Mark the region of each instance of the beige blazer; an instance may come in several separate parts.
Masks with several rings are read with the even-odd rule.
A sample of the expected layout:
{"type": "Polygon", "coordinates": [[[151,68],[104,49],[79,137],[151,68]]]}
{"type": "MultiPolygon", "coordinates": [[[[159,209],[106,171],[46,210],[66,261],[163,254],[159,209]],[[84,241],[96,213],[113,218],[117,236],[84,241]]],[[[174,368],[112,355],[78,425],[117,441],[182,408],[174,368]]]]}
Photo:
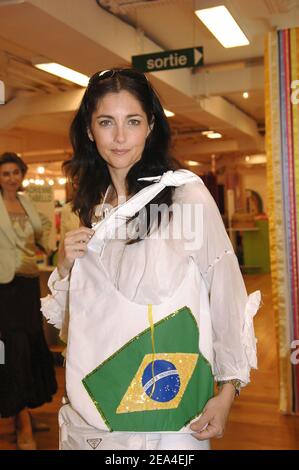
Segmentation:
{"type": "MultiPolygon", "coordinates": [[[[5,205],[1,193],[0,194],[0,284],[5,284],[10,282],[15,277],[16,261],[16,237],[5,205]]],[[[19,193],[18,196],[20,202],[28,215],[34,230],[36,243],[40,245],[42,236],[42,226],[40,218],[37,211],[29,199],[25,196],[19,193]]]]}

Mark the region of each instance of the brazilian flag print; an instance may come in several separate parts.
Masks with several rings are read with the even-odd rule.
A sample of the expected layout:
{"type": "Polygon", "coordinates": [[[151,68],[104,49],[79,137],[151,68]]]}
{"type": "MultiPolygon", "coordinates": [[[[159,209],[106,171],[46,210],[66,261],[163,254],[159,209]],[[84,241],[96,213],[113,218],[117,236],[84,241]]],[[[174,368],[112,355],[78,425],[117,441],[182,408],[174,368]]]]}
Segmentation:
{"type": "Polygon", "coordinates": [[[214,382],[210,364],[202,355],[199,350],[199,330],[195,319],[188,307],[184,307],[154,324],[155,352],[153,353],[152,345],[151,328],[147,329],[134,338],[84,378],[82,382],[110,431],[152,432],[167,431],[177,431],[187,424],[200,413],[208,400],[213,396],[214,382]]]}

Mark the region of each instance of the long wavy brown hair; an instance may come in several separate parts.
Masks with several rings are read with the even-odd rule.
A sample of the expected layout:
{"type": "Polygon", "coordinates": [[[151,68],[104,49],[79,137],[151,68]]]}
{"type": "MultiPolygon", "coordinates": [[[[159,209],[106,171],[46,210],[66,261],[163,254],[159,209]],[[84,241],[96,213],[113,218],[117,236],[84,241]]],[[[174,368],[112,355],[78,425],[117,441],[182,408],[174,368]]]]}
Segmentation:
{"type": "MultiPolygon", "coordinates": [[[[147,138],[141,158],[129,171],[126,178],[126,188],[129,195],[135,194],[151,183],[138,181],[140,177],[161,175],[166,171],[178,168],[177,162],[171,158],[169,151],[171,134],[168,121],[156,92],[144,74],[138,72],[132,69],[112,69],[106,72],[97,73],[92,76],[70,128],[70,137],[73,148],[73,158],[64,164],[64,170],[71,179],[76,181],[77,188],[73,200],[73,210],[78,214],[83,225],[90,227],[95,206],[102,200],[111,180],[107,164],[98,151],[95,143],[89,139],[87,131],[90,127],[92,115],[96,109],[99,101],[108,93],[118,93],[122,90],[129,92],[138,100],[147,117],[148,122],[153,124],[152,130],[147,138]]],[[[169,207],[172,203],[173,187],[168,187],[163,190],[150,204],[165,204],[169,207]]],[[[147,217],[149,222],[149,204],[147,209],[147,217]]]]}

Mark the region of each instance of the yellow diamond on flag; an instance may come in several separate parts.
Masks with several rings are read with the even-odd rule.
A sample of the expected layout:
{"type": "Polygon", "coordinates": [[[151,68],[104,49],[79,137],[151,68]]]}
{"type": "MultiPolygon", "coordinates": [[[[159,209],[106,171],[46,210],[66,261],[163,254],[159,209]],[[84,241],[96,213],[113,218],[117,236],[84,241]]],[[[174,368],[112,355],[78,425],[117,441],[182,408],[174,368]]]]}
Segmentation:
{"type": "Polygon", "coordinates": [[[199,355],[194,353],[157,353],[155,354],[146,354],[143,359],[136,373],[127,390],[116,410],[116,414],[153,410],[174,409],[178,407],[194,371],[199,355]]]}

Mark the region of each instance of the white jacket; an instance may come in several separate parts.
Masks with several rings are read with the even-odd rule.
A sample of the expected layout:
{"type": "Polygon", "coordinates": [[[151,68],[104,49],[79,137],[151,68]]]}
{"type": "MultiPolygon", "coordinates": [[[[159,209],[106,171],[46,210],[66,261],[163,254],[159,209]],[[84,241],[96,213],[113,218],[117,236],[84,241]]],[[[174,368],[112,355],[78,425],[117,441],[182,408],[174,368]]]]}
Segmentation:
{"type": "MultiPolygon", "coordinates": [[[[15,276],[16,262],[17,258],[16,251],[16,237],[7,211],[0,192],[0,283],[3,284],[9,283],[15,276]]],[[[25,210],[29,218],[34,230],[36,244],[42,244],[42,224],[37,211],[30,200],[25,195],[18,193],[18,198],[25,210]]]]}

